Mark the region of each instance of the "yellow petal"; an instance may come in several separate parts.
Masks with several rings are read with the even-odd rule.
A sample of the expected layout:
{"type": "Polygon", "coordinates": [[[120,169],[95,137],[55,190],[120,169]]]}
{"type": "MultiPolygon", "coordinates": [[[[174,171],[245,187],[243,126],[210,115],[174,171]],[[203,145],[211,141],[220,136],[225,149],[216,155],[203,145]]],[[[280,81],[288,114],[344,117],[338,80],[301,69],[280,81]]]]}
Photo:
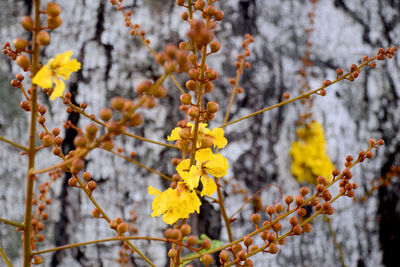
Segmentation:
{"type": "Polygon", "coordinates": [[[201,177],[201,181],[203,186],[203,190],[201,192],[201,196],[207,195],[209,196],[216,192],[217,188],[217,186],[215,182],[207,175],[202,175],[201,177]]]}
{"type": "Polygon", "coordinates": [[[201,163],[201,162],[210,160],[213,155],[213,154],[210,148],[204,148],[206,149],[201,149],[196,152],[195,159],[196,161],[201,163]]]}
{"type": "Polygon", "coordinates": [[[50,97],[51,100],[53,100],[57,97],[58,97],[62,96],[65,89],[65,85],[64,82],[57,77],[54,77],[54,81],[56,85],[50,97]]]}
{"type": "Polygon", "coordinates": [[[210,135],[212,136],[213,142],[214,147],[218,146],[216,147],[222,148],[226,146],[227,144],[227,140],[224,136],[224,130],[221,128],[213,128],[215,129],[211,130],[210,135]]]}
{"type": "Polygon", "coordinates": [[[43,88],[50,88],[53,86],[52,77],[52,73],[47,64],[38,71],[32,80],[32,83],[36,84],[43,88]]]}
{"type": "Polygon", "coordinates": [[[218,155],[213,155],[213,157],[205,164],[206,172],[216,177],[221,177],[227,174],[227,171],[229,167],[227,160],[227,159],[220,154],[216,154],[218,155]]]}
{"type": "Polygon", "coordinates": [[[177,171],[179,175],[183,178],[187,177],[190,167],[190,159],[186,159],[182,161],[181,161],[176,168],[177,171]]]}
{"type": "Polygon", "coordinates": [[[177,127],[173,129],[170,136],[167,137],[167,140],[170,141],[180,140],[181,139],[179,133],[181,129],[180,127],[177,127]]]}
{"type": "Polygon", "coordinates": [[[201,174],[201,170],[199,170],[196,166],[192,165],[188,174],[184,179],[186,183],[189,187],[192,190],[198,187],[199,179],[201,174]]]}
{"type": "Polygon", "coordinates": [[[57,75],[62,77],[63,79],[68,80],[72,72],[74,72],[78,71],[81,67],[81,63],[79,62],[75,59],[72,60],[62,65],[58,68],[55,71],[57,75]]]}
{"type": "Polygon", "coordinates": [[[151,186],[149,186],[148,189],[148,193],[151,195],[155,195],[157,196],[161,194],[162,192],[158,190],[151,186]]]}
{"type": "Polygon", "coordinates": [[[67,51],[61,54],[55,55],[57,56],[48,63],[50,63],[50,67],[54,69],[59,67],[60,66],[67,64],[68,60],[69,62],[72,55],[73,55],[73,51],[67,51]]]}

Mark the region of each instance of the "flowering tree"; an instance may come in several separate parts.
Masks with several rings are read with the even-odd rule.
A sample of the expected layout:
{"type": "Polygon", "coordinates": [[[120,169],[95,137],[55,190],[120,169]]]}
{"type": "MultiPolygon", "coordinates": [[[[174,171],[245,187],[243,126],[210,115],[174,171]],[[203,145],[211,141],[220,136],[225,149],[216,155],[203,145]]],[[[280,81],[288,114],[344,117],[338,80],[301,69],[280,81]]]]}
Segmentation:
{"type": "MultiPolygon", "coordinates": [[[[33,16],[24,16],[21,21],[23,28],[33,34],[31,42],[19,37],[11,44],[6,42],[2,51],[28,75],[17,74],[11,85],[19,89],[25,99],[20,104],[21,108],[30,114],[29,145],[25,146],[2,135],[1,140],[21,150],[21,157],[26,157],[28,168],[26,177],[25,208],[23,223],[3,218],[2,222],[15,226],[22,233],[24,266],[43,263],[43,255],[69,248],[75,248],[91,243],[118,241],[122,244],[118,260],[123,265],[128,263],[132,254],[148,265],[154,266],[151,251],[144,253],[138,240],[168,243],[168,256],[171,266],[193,264],[198,258],[206,267],[217,261],[224,266],[238,265],[253,266],[252,256],[265,254],[276,254],[289,237],[313,231],[311,222],[320,215],[333,215],[335,211],[332,204],[342,196],[353,198],[358,184],[352,181],[352,167],[374,156],[373,150],[385,142],[371,139],[367,147],[354,157],[347,156],[343,170],[336,169],[326,153],[326,138],[321,124],[307,111],[300,112],[297,139],[289,150],[293,158],[291,171],[300,183],[316,184],[315,188],[301,187],[295,197],[285,192],[284,202],[265,205],[260,197],[261,191],[254,190],[254,195],[245,196],[245,204],[233,213],[226,205],[224,192],[229,195],[247,192],[233,189],[238,184],[226,177],[234,164],[229,163],[229,137],[225,136],[228,128],[250,120],[263,113],[297,101],[304,101],[303,106],[309,104],[312,96],[326,95],[328,87],[343,80],[356,81],[365,69],[375,68],[377,62],[395,56],[396,47],[381,49],[372,57],[364,56],[360,64],[352,64],[347,72],[338,67],[335,79],[324,81],[314,89],[305,87],[294,98],[286,91],[278,102],[253,112],[229,119],[233,104],[244,90],[240,85],[240,79],[251,66],[249,59],[251,55],[249,46],[256,40],[247,34],[241,45],[243,52],[238,55],[235,64],[236,76],[228,81],[232,86],[229,103],[221,110],[219,101],[209,101],[218,91],[219,72],[212,68],[209,59],[218,54],[222,46],[214,37],[219,24],[225,16],[214,1],[188,1],[176,2],[182,13],[181,17],[187,27],[184,41],[174,44],[164,44],[155,52],[147,35],[121,1],[109,1],[120,12],[131,35],[140,40],[158,65],[159,74],[135,84],[135,94],[131,97],[112,97],[109,108],[101,108],[85,101],[77,102],[73,82],[69,85],[70,92],[64,93],[65,85],[62,79],[67,80],[84,65],[83,54],[71,60],[72,52],[57,51],[46,64],[40,57],[40,50],[47,46],[51,47],[49,31],[62,27],[61,8],[57,3],[50,3],[42,10],[40,1],[33,1],[33,16]],[[156,182],[145,181],[152,201],[152,211],[133,213],[130,220],[124,215],[110,215],[98,198],[104,198],[104,194],[97,194],[101,188],[96,170],[89,170],[90,166],[86,160],[102,160],[90,156],[98,150],[103,150],[155,174],[168,181],[168,186],[162,191],[155,189],[162,186],[156,182]],[[52,201],[48,196],[64,171],[67,175],[68,191],[79,190],[94,206],[90,215],[115,232],[114,237],[42,250],[36,248],[44,239],[45,221],[49,219],[48,207],[52,201]],[[146,122],[162,97],[180,100],[174,111],[180,111],[179,119],[162,127],[172,129],[167,139],[170,143],[145,137],[146,122]],[[130,146],[124,147],[120,141],[127,137],[160,146],[175,153],[167,167],[148,167],[139,162],[140,150],[130,146]],[[203,236],[202,232],[192,233],[197,217],[201,223],[202,209],[214,202],[224,223],[225,238],[203,236]],[[63,127],[74,132],[70,142],[60,136],[61,130],[54,126],[50,131],[46,117],[56,101],[64,103],[69,116],[63,127]],[[163,236],[137,236],[136,217],[149,217],[150,213],[152,217],[162,216],[162,220],[169,225],[163,236]],[[237,224],[235,215],[243,211],[243,206],[254,200],[254,213],[246,219],[254,228],[237,235],[231,230],[237,224]],[[39,153],[49,149],[58,161],[38,161],[39,153]],[[88,118],[84,125],[80,126],[75,118],[79,116],[88,118]],[[219,113],[224,119],[211,128],[219,113]],[[40,104],[47,94],[53,102],[40,104]],[[46,16],[47,24],[40,21],[40,14],[46,16]],[[173,80],[166,90],[166,78],[173,80]],[[335,192],[330,188],[336,184],[340,185],[335,192]],[[50,180],[45,180],[45,173],[50,174],[50,180]],[[37,136],[42,143],[37,145],[37,136]],[[306,211],[311,207],[313,212],[306,211]]],[[[310,66],[307,62],[302,72],[304,78],[310,66]]],[[[5,253],[1,250],[5,263],[11,264],[5,253]]],[[[77,74],[80,80],[86,74],[82,71],[77,74]]],[[[254,170],[245,174],[250,177],[258,171],[254,170]]],[[[274,184],[281,191],[284,186],[274,184]]],[[[284,167],[290,171],[290,163],[284,167]]],[[[94,94],[89,91],[82,94],[94,94]]]]}

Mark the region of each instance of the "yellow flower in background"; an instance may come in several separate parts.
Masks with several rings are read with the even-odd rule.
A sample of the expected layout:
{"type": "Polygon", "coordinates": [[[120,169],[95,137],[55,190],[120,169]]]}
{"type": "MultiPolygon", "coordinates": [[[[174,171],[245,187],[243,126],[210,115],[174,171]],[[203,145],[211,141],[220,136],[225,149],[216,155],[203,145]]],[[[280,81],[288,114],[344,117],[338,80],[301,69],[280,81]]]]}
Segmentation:
{"type": "Polygon", "coordinates": [[[203,188],[201,192],[201,196],[207,195],[211,195],[217,190],[217,186],[214,181],[214,180],[210,178],[208,174],[210,174],[216,177],[220,177],[225,176],[229,167],[226,157],[225,159],[221,154],[213,154],[210,148],[205,149],[201,149],[197,152],[195,157],[196,165],[189,166],[191,161],[188,159],[183,160],[177,167],[177,171],[187,184],[190,189],[194,189],[198,187],[199,181],[201,181],[203,188]]]}
{"type": "Polygon", "coordinates": [[[156,196],[152,203],[152,209],[153,211],[151,215],[153,217],[163,215],[163,221],[168,224],[174,224],[178,219],[188,218],[191,213],[195,212],[199,213],[201,202],[196,193],[186,188],[186,185],[183,183],[178,183],[177,189],[168,188],[166,191],[162,192],[156,189],[151,186],[149,186],[148,190],[149,194],[156,196]]]}
{"type": "Polygon", "coordinates": [[[326,152],[326,142],[322,125],[317,122],[313,122],[303,127],[297,128],[297,133],[299,140],[292,143],[290,151],[290,155],[292,156],[292,164],[291,169],[292,173],[300,183],[304,181],[308,183],[316,183],[317,177],[322,176],[329,179],[332,171],[335,167],[330,160],[326,152]]]}
{"type": "Polygon", "coordinates": [[[32,81],[33,83],[38,85],[43,88],[53,88],[53,82],[55,83],[55,87],[50,97],[51,100],[53,100],[57,97],[61,97],[65,89],[65,85],[63,80],[68,80],[72,72],[78,71],[81,67],[81,63],[74,59],[72,60],[70,59],[73,53],[72,51],[68,51],[64,53],[57,55],[54,59],[50,59],[49,62],[38,71],[32,81]]]}
{"type": "MultiPolygon", "coordinates": [[[[221,128],[215,128],[212,130],[208,129],[206,123],[199,123],[199,127],[198,140],[197,147],[201,148],[202,146],[201,142],[203,138],[208,137],[212,139],[214,147],[222,148],[226,146],[227,144],[227,140],[224,136],[224,130],[221,128]]],[[[177,127],[172,130],[171,135],[167,137],[167,140],[170,141],[182,140],[179,133],[182,129],[181,127],[177,127]]],[[[189,122],[186,126],[191,127],[191,132],[193,135],[194,128],[194,124],[189,122]]]]}

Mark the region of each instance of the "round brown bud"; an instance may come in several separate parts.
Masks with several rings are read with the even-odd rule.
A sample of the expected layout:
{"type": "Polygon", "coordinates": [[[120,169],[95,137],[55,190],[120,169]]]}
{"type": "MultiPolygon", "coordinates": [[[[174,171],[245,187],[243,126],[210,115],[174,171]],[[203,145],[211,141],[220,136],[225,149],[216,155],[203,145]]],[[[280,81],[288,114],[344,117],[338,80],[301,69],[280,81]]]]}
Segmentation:
{"type": "Polygon", "coordinates": [[[60,6],[56,3],[55,2],[51,2],[47,4],[46,11],[47,15],[51,16],[52,17],[56,17],[60,15],[62,10],[60,6]]]}
{"type": "Polygon", "coordinates": [[[28,71],[31,65],[29,58],[24,54],[19,55],[16,59],[16,62],[24,71],[28,71]]]}
{"type": "Polygon", "coordinates": [[[118,227],[119,223],[114,220],[111,220],[109,224],[109,227],[112,229],[116,229],[118,227]]]}
{"type": "Polygon", "coordinates": [[[73,173],[77,173],[84,168],[85,163],[84,162],[81,158],[77,158],[73,160],[71,164],[71,172],[73,173]]]}
{"type": "Polygon", "coordinates": [[[38,33],[37,38],[37,39],[40,45],[46,46],[47,45],[50,43],[50,36],[48,32],[44,30],[42,30],[38,33]]]}
{"type": "Polygon", "coordinates": [[[187,93],[185,93],[181,95],[180,99],[182,104],[185,105],[190,105],[191,103],[191,95],[187,93]]]}
{"type": "Polygon", "coordinates": [[[91,174],[88,172],[84,172],[82,175],[84,180],[87,181],[89,181],[91,178],[91,174]]]}
{"type": "Polygon", "coordinates": [[[326,179],[324,179],[326,178],[322,176],[318,176],[317,180],[318,184],[327,185],[328,183],[326,179]]]}
{"type": "Polygon", "coordinates": [[[224,16],[224,12],[220,10],[216,10],[214,14],[214,17],[216,21],[220,21],[223,20],[224,16]]]}
{"type": "Polygon", "coordinates": [[[190,234],[191,232],[191,226],[189,224],[186,224],[182,225],[180,230],[182,234],[183,235],[185,236],[190,234]]]}
{"type": "Polygon", "coordinates": [[[212,16],[215,14],[215,7],[212,5],[210,5],[206,7],[204,11],[207,15],[212,16]]]}
{"type": "Polygon", "coordinates": [[[46,220],[50,217],[49,216],[47,212],[43,212],[42,211],[41,216],[43,220],[46,220]]]}
{"type": "Polygon", "coordinates": [[[304,187],[300,188],[300,193],[302,196],[306,196],[309,192],[309,189],[307,187],[304,187]]]}
{"type": "Polygon", "coordinates": [[[137,85],[136,90],[136,92],[140,95],[146,92],[152,87],[153,83],[149,80],[145,80],[143,81],[137,85]]]}
{"type": "Polygon", "coordinates": [[[29,16],[26,16],[22,17],[20,22],[23,28],[28,31],[31,31],[33,27],[33,21],[31,17],[29,16]]]}
{"type": "Polygon", "coordinates": [[[168,252],[168,257],[172,259],[173,259],[177,256],[177,252],[176,249],[171,248],[168,252]]]}
{"type": "Polygon", "coordinates": [[[74,145],[77,147],[85,147],[87,143],[87,141],[86,137],[82,135],[79,135],[75,137],[73,143],[74,141],[74,145]]]}
{"type": "Polygon", "coordinates": [[[275,211],[273,207],[271,206],[267,206],[266,209],[266,213],[270,215],[271,217],[275,212],[275,211]]]}
{"type": "Polygon", "coordinates": [[[379,139],[377,143],[379,145],[384,145],[384,140],[383,139],[379,139]]]}
{"type": "Polygon", "coordinates": [[[90,191],[94,191],[97,186],[97,183],[93,180],[92,180],[88,182],[87,187],[90,191]]]}
{"type": "Polygon", "coordinates": [[[310,223],[306,223],[303,227],[303,232],[310,233],[312,230],[312,225],[310,223]]]}
{"type": "Polygon", "coordinates": [[[28,41],[24,40],[26,39],[21,38],[17,38],[13,40],[13,43],[16,49],[20,51],[24,51],[28,45],[28,41]]]}
{"type": "Polygon", "coordinates": [[[276,254],[277,253],[279,249],[278,249],[277,245],[273,244],[270,244],[269,249],[269,251],[268,252],[272,254],[276,254]]]}
{"type": "Polygon", "coordinates": [[[354,197],[355,193],[353,190],[349,190],[346,194],[346,196],[348,196],[350,198],[354,197]]]}
{"type": "Polygon", "coordinates": [[[340,173],[341,172],[337,169],[335,169],[332,171],[332,175],[334,176],[338,176],[340,173]]]}
{"type": "Polygon", "coordinates": [[[190,15],[186,12],[182,12],[181,15],[182,20],[188,20],[189,16],[190,15]]]}
{"type": "Polygon", "coordinates": [[[211,101],[207,103],[206,108],[207,112],[212,113],[216,113],[218,110],[218,105],[215,101],[211,101]]]}
{"type": "Polygon", "coordinates": [[[52,30],[57,28],[61,26],[63,22],[63,21],[59,16],[55,17],[50,17],[50,15],[47,19],[47,24],[48,28],[52,30]]]}
{"type": "Polygon", "coordinates": [[[272,229],[276,232],[279,232],[282,228],[282,224],[279,222],[276,223],[272,225],[272,229]]]}
{"type": "Polygon", "coordinates": [[[96,124],[92,123],[91,123],[86,126],[86,134],[89,139],[94,139],[96,136],[98,130],[98,126],[96,124]]]}
{"type": "Polygon", "coordinates": [[[211,240],[207,239],[204,239],[202,242],[201,247],[207,250],[211,248],[212,247],[212,243],[211,240]]]}
{"type": "Polygon", "coordinates": [[[304,197],[302,195],[298,195],[296,198],[296,203],[299,207],[300,206],[304,203],[304,197]]]}
{"type": "Polygon", "coordinates": [[[198,242],[198,238],[196,236],[192,235],[188,237],[187,241],[188,245],[193,246],[197,244],[198,242]]]}
{"type": "Polygon", "coordinates": [[[296,216],[292,216],[289,220],[289,223],[293,226],[297,225],[299,222],[298,218],[296,216]]]}
{"type": "Polygon", "coordinates": [[[188,90],[193,91],[195,90],[196,86],[196,84],[194,80],[188,80],[185,85],[188,90]]]}
{"type": "Polygon", "coordinates": [[[210,68],[206,70],[206,78],[210,80],[214,80],[218,78],[218,72],[211,68],[210,68]]]}
{"type": "Polygon", "coordinates": [[[258,246],[256,245],[252,245],[250,248],[250,252],[253,252],[258,249],[258,246]]]}
{"type": "Polygon", "coordinates": [[[100,218],[101,213],[100,212],[97,208],[94,208],[91,213],[94,218],[100,218]]]}
{"type": "MultiPolygon", "coordinates": [[[[191,68],[188,73],[189,77],[194,80],[197,80],[199,78],[200,72],[195,68],[191,68]]],[[[188,89],[190,90],[189,87],[188,89]]]]}
{"type": "Polygon", "coordinates": [[[167,89],[164,86],[160,85],[161,86],[157,87],[153,93],[153,95],[157,98],[161,98],[165,97],[167,93],[167,89]]]}
{"type": "Polygon", "coordinates": [[[45,147],[49,147],[49,146],[53,145],[54,141],[53,137],[50,135],[45,135],[42,140],[43,144],[45,147]]]}
{"type": "Polygon", "coordinates": [[[285,202],[289,207],[290,205],[293,201],[294,200],[293,196],[289,195],[288,194],[285,198],[285,202]]]}
{"type": "Polygon", "coordinates": [[[130,126],[139,126],[143,124],[144,120],[142,115],[138,113],[134,113],[134,115],[133,113],[130,119],[130,126]]]}
{"type": "Polygon", "coordinates": [[[117,230],[118,234],[122,234],[128,231],[129,227],[128,223],[124,222],[123,222],[118,225],[117,230]]]}
{"type": "Polygon", "coordinates": [[[323,85],[324,87],[325,85],[325,87],[330,85],[331,83],[331,81],[329,80],[324,80],[323,85]]]}
{"type": "Polygon", "coordinates": [[[294,226],[292,230],[295,235],[299,235],[302,234],[303,230],[301,226],[297,225],[295,226],[294,226]]]}
{"type": "Polygon", "coordinates": [[[61,145],[62,141],[63,143],[63,138],[59,136],[57,136],[54,140],[56,145],[59,145],[57,146],[61,145]]]}
{"type": "Polygon", "coordinates": [[[212,82],[209,81],[205,83],[203,89],[204,87],[204,91],[207,93],[208,93],[212,92],[214,85],[213,86],[212,82]]]}
{"type": "Polygon", "coordinates": [[[224,250],[219,254],[219,258],[221,263],[226,262],[228,262],[230,260],[230,256],[228,251],[224,250]]]}
{"type": "Polygon", "coordinates": [[[307,213],[306,209],[302,208],[301,208],[297,210],[297,215],[300,217],[304,217],[307,213]]]}
{"type": "Polygon", "coordinates": [[[100,110],[100,117],[102,120],[107,122],[108,121],[112,118],[113,113],[111,109],[107,108],[104,108],[100,110]]]}
{"type": "Polygon", "coordinates": [[[253,239],[249,236],[248,236],[244,237],[244,239],[243,243],[244,243],[246,247],[248,247],[253,244],[253,239]]]}
{"type": "Polygon", "coordinates": [[[78,180],[74,177],[70,178],[69,177],[68,184],[68,185],[74,187],[78,184],[78,180]]]}
{"type": "Polygon", "coordinates": [[[33,255],[33,260],[32,264],[37,265],[39,265],[43,263],[43,258],[39,256],[35,255],[34,257],[33,255]]]}
{"type": "Polygon", "coordinates": [[[260,215],[256,213],[252,215],[251,218],[251,222],[254,224],[258,224],[258,223],[261,219],[260,215]]]}
{"type": "Polygon", "coordinates": [[[274,208],[276,213],[278,213],[278,214],[282,212],[283,211],[283,207],[282,204],[278,203],[277,203],[274,208]]]}
{"type": "Polygon", "coordinates": [[[124,108],[125,100],[125,99],[119,96],[115,97],[114,96],[111,100],[111,104],[112,108],[120,111],[124,108]]]}
{"type": "Polygon", "coordinates": [[[243,250],[241,250],[238,254],[238,258],[242,261],[246,259],[247,257],[247,252],[243,250]]]}
{"type": "Polygon", "coordinates": [[[221,44],[219,42],[215,41],[214,41],[210,43],[210,48],[212,53],[215,53],[219,51],[221,46],[221,44]]]}
{"type": "Polygon", "coordinates": [[[170,233],[169,239],[170,238],[174,240],[177,240],[178,239],[180,235],[180,231],[177,229],[172,229],[170,233]]]}
{"type": "Polygon", "coordinates": [[[43,242],[44,240],[45,239],[43,234],[38,234],[36,238],[37,242],[43,242]]]}
{"type": "Polygon", "coordinates": [[[145,100],[145,107],[149,109],[150,109],[156,106],[157,104],[156,100],[154,99],[156,98],[151,97],[147,97],[145,100]]]}
{"type": "Polygon", "coordinates": [[[374,155],[373,152],[369,151],[366,153],[366,158],[370,159],[373,158],[374,155]]]}
{"type": "Polygon", "coordinates": [[[290,94],[286,92],[283,94],[283,98],[285,99],[289,99],[290,98],[290,94]]]}
{"type": "Polygon", "coordinates": [[[204,254],[206,255],[203,255],[201,259],[203,264],[206,266],[207,266],[211,265],[213,261],[213,257],[209,254],[204,254]]]}
{"type": "Polygon", "coordinates": [[[234,244],[232,247],[232,250],[236,255],[240,250],[241,252],[242,248],[241,244],[237,243],[238,244],[234,244]]]}
{"type": "Polygon", "coordinates": [[[21,74],[17,74],[16,77],[18,81],[23,81],[24,80],[24,76],[21,74]]]}
{"type": "Polygon", "coordinates": [[[343,75],[344,72],[343,69],[339,68],[336,70],[336,72],[338,76],[343,75]]]}
{"type": "Polygon", "coordinates": [[[188,113],[191,117],[196,118],[199,116],[199,108],[195,106],[191,106],[188,111],[188,113]]]}

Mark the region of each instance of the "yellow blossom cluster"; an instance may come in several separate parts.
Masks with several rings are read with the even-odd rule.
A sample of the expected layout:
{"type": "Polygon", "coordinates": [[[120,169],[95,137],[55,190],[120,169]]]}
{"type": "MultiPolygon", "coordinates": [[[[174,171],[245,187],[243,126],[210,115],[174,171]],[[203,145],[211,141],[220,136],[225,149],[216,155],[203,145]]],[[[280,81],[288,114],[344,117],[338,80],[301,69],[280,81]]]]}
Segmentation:
{"type": "Polygon", "coordinates": [[[335,167],[330,160],[326,152],[326,142],[322,125],[315,121],[303,127],[297,128],[297,135],[299,140],[292,143],[290,151],[290,155],[292,156],[292,164],[291,169],[292,173],[300,183],[304,181],[308,183],[316,183],[318,176],[330,177],[332,171],[335,167]]]}
{"type": "MultiPolygon", "coordinates": [[[[200,181],[202,185],[201,196],[207,195],[211,195],[216,192],[217,186],[215,182],[209,175],[216,177],[221,177],[227,174],[228,164],[227,159],[220,154],[214,154],[211,148],[203,148],[200,146],[196,152],[194,164],[190,166],[190,159],[185,159],[180,162],[176,168],[177,171],[182,180],[180,181],[175,189],[169,188],[163,192],[155,189],[151,186],[148,188],[149,194],[156,196],[152,204],[152,217],[163,215],[163,220],[168,224],[174,224],[178,219],[188,218],[191,213],[195,212],[199,212],[201,202],[195,191],[199,186],[200,181]]],[[[199,129],[198,139],[208,138],[212,139],[214,147],[224,147],[227,143],[223,129],[217,128],[211,130],[207,128],[207,124],[201,123],[199,129]]],[[[176,127],[168,138],[169,141],[181,140],[179,132],[183,129],[176,127]]]]}
{"type": "Polygon", "coordinates": [[[57,97],[61,97],[65,89],[65,85],[62,79],[68,80],[72,72],[78,71],[81,67],[81,63],[74,59],[72,60],[70,59],[73,53],[72,51],[68,51],[62,54],[58,54],[53,60],[53,58],[37,72],[32,81],[33,83],[38,85],[43,88],[53,88],[53,81],[56,85],[50,97],[51,100],[53,100],[57,97]]]}

